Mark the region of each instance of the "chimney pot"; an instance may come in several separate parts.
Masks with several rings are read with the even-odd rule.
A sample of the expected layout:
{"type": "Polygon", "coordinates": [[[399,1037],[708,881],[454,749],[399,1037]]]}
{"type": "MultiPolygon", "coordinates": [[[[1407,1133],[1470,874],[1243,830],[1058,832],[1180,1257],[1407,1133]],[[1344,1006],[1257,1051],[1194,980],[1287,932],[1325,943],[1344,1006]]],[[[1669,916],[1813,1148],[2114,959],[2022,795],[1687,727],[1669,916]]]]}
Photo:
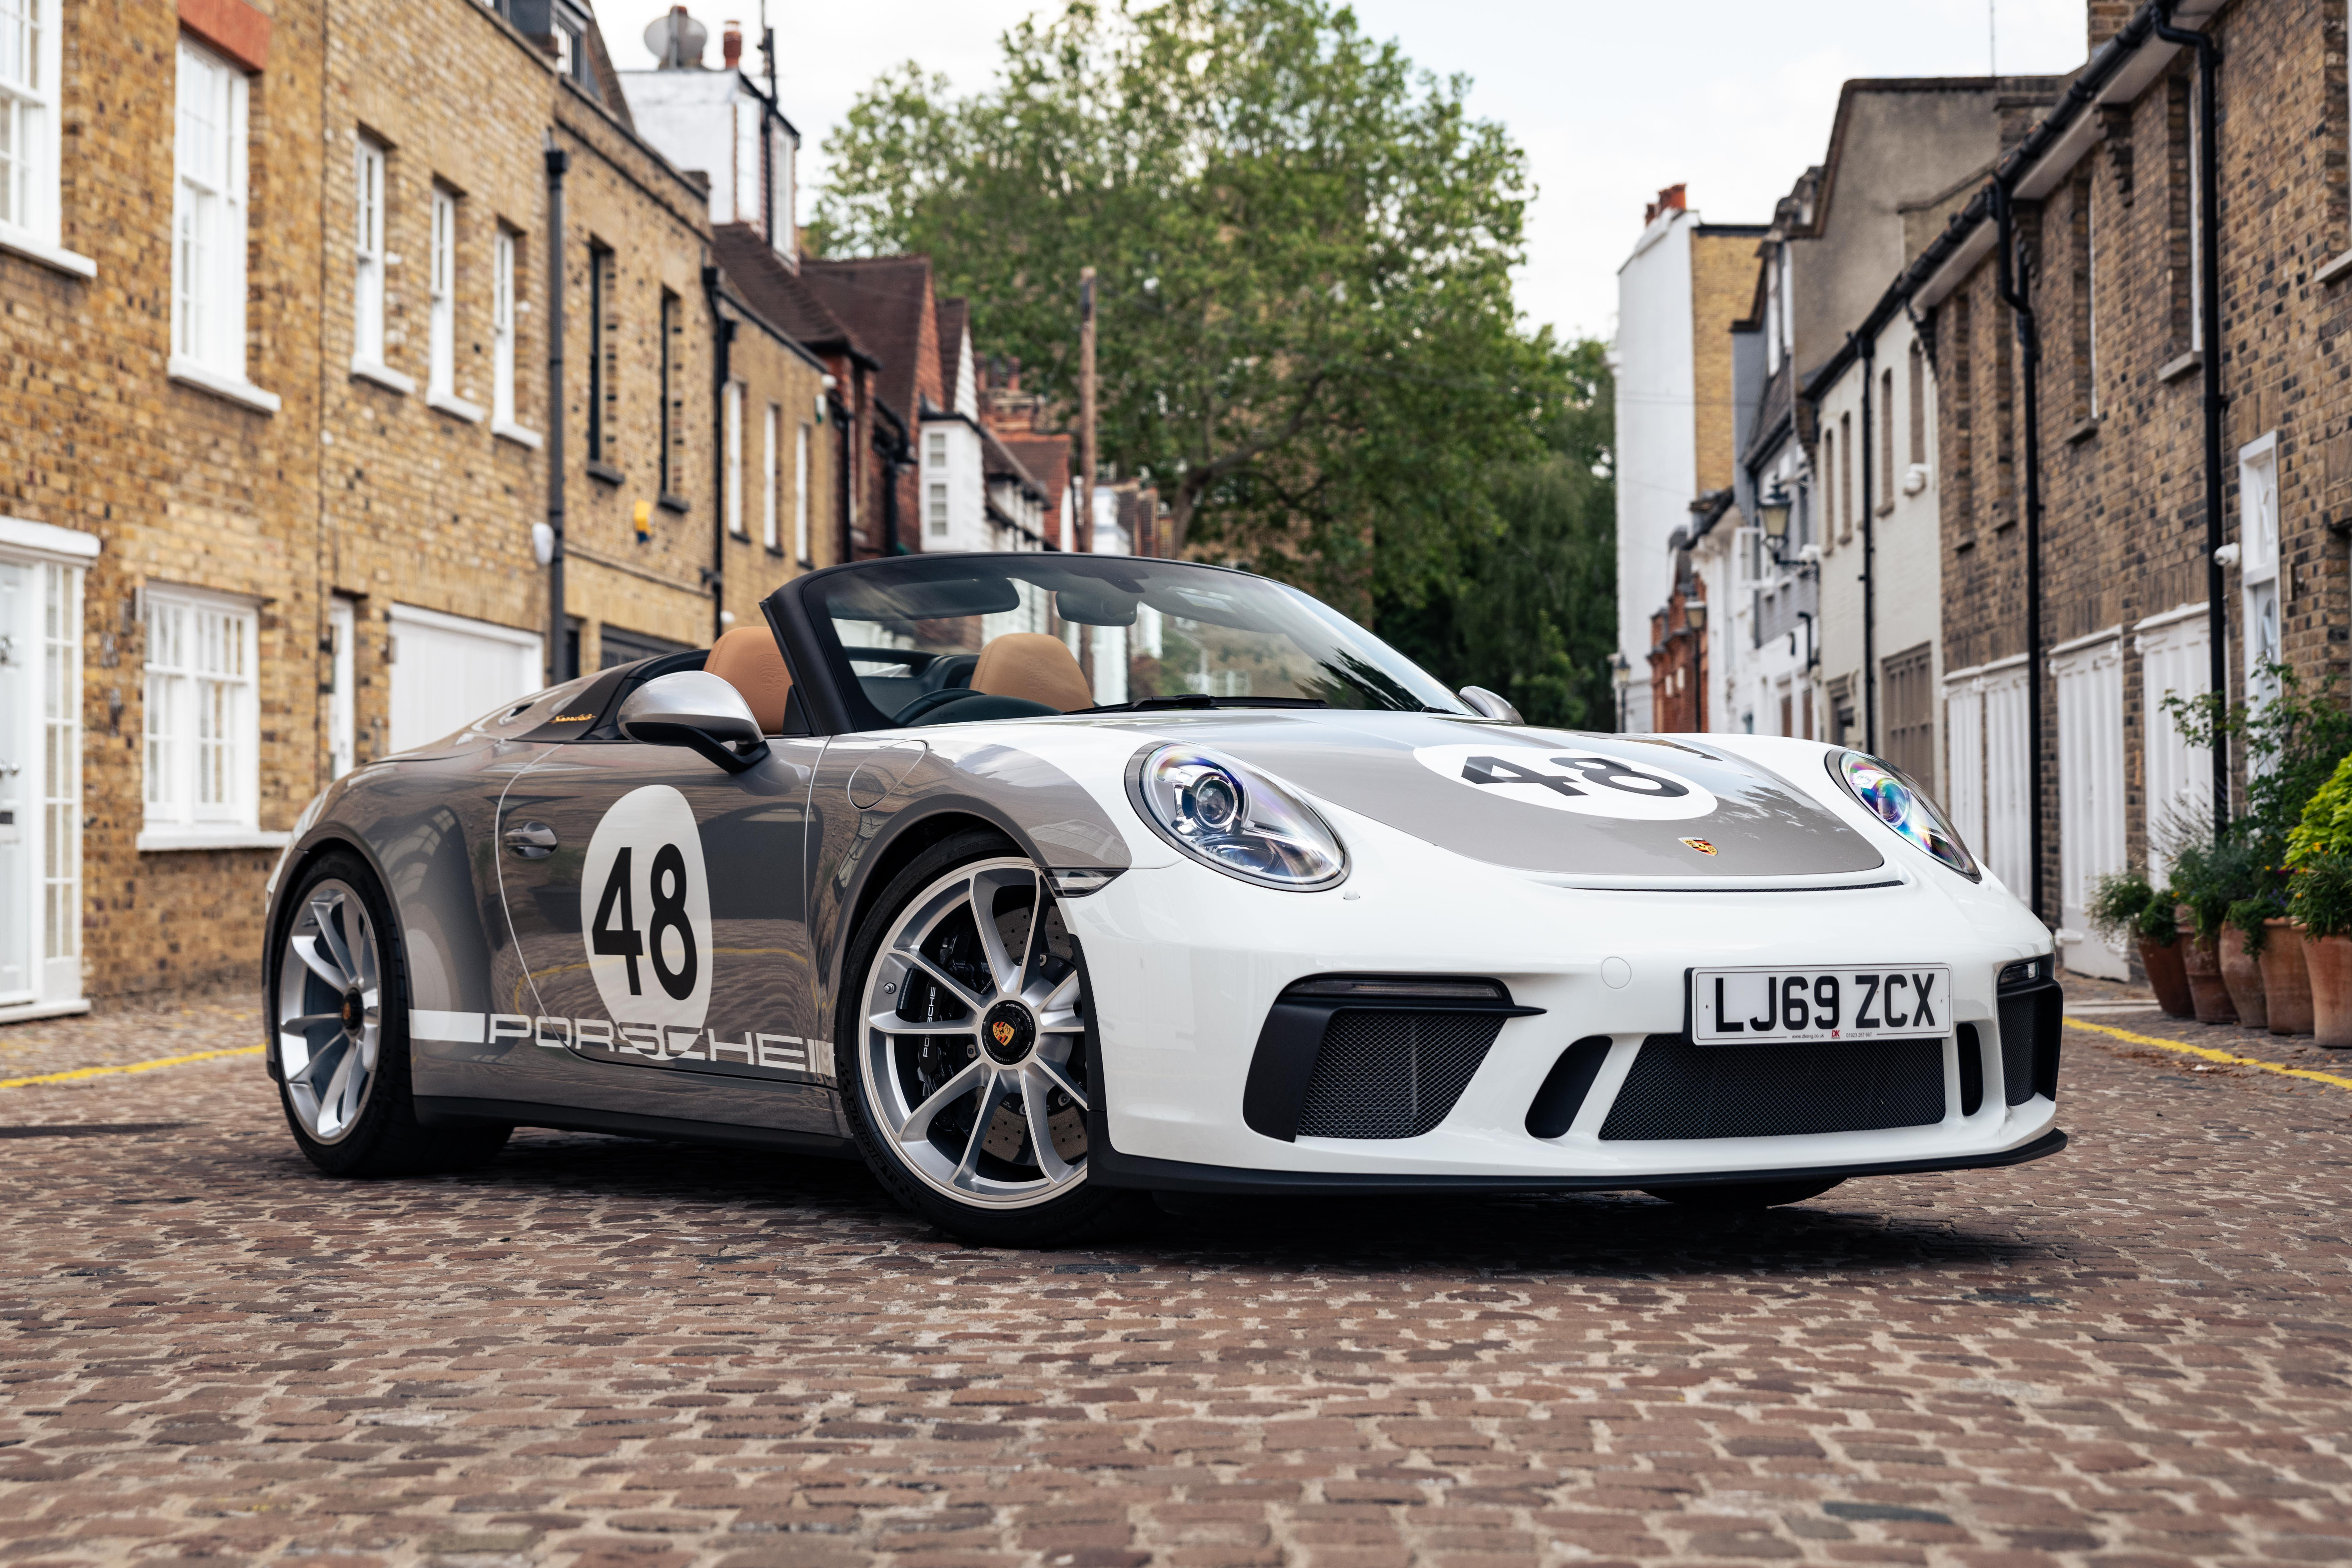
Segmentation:
{"type": "Polygon", "coordinates": [[[722,34],[722,57],[724,68],[733,70],[740,69],[743,47],[743,38],[740,22],[731,20],[725,23],[722,34]]]}

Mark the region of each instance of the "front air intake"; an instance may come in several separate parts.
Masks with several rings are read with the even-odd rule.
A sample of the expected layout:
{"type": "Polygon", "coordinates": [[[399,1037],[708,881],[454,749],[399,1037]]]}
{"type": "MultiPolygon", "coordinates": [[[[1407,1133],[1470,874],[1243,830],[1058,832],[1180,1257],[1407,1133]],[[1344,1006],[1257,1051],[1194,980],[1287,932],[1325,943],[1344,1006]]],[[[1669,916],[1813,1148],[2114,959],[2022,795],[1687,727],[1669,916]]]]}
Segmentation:
{"type": "Polygon", "coordinates": [[[1458,977],[1322,976],[1298,982],[1286,990],[1268,1013],[1244,1089],[1244,1123],[1264,1135],[1290,1142],[1300,1136],[1353,1139],[1408,1139],[1431,1131],[1451,1112],[1496,1040],[1505,1020],[1542,1011],[1515,1005],[1501,982],[1458,977]]]}
{"type": "Polygon", "coordinates": [[[1903,1128],[1936,1123],[1945,1116],[1944,1042],[1938,1039],[1788,1044],[1765,1047],[1697,1047],[1677,1033],[1647,1037],[1600,1131],[1603,1141],[1635,1141],[1778,1136],[1903,1128]]]}

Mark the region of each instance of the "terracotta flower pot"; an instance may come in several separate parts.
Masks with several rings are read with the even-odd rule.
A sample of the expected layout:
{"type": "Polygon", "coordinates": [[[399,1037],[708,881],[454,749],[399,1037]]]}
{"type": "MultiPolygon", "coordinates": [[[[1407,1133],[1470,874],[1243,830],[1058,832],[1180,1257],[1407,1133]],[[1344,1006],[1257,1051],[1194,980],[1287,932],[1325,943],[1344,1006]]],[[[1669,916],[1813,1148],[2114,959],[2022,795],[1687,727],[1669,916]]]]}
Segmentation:
{"type": "Polygon", "coordinates": [[[2183,931],[2179,944],[2192,999],[2194,1017],[2206,1024],[2234,1024],[2238,1017],[2221,971],[2218,943],[2194,935],[2193,924],[2183,931]]]}
{"type": "Polygon", "coordinates": [[[2222,978],[2240,1023],[2249,1028],[2268,1028],[2265,991],[2259,959],[2246,951],[2246,934],[2236,926],[2225,926],[2217,940],[2222,978]]]}
{"type": "Polygon", "coordinates": [[[2352,936],[2311,937],[2306,933],[2303,939],[2305,958],[2311,982],[2316,1043],[2332,1047],[2352,1047],[2352,936]]]}
{"type": "Polygon", "coordinates": [[[2312,990],[2300,931],[2290,919],[2281,917],[2264,922],[2269,933],[2259,961],[2265,990],[2268,1028],[2274,1035],[2308,1035],[2315,1029],[2312,990]]]}
{"type": "MultiPolygon", "coordinates": [[[[2170,1017],[2192,1017],[2194,1009],[2184,964],[2182,942],[2160,945],[2144,935],[2137,939],[2143,966],[2161,1010],[2170,1017]]],[[[2300,963],[2300,943],[2294,942],[2300,963]]]]}

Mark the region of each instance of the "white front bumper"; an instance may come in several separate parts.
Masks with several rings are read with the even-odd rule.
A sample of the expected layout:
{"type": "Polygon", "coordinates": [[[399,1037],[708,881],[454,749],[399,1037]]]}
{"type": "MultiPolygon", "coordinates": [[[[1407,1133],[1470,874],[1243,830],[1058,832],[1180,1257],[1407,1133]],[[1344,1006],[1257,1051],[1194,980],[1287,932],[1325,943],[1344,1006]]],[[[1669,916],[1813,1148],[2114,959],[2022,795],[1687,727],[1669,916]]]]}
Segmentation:
{"type": "Polygon", "coordinates": [[[1100,1037],[1108,1130],[1118,1155],[1245,1171],[1395,1178],[1605,1179],[1968,1162],[2031,1145],[2052,1132],[2056,1106],[2041,1095],[2011,1107],[2002,1087],[1993,984],[2001,964],[2050,951],[2048,932],[1998,884],[1971,885],[1888,838],[1888,887],[1819,891],[1622,891],[1556,887],[1446,852],[1369,819],[1323,805],[1349,847],[1354,870],[1339,889],[1298,894],[1255,888],[1188,861],[1128,871],[1098,893],[1064,905],[1086,954],[1100,1037]],[[1884,1131],[1636,1142],[1601,1139],[1601,1127],[1645,1036],[1683,1029],[1686,968],[1696,964],[1949,964],[1951,1023],[1976,1025],[1985,1053],[1983,1104],[1964,1117],[1957,1046],[1945,1047],[1947,1114],[1940,1123],[1884,1131]],[[1468,1087],[1440,1126],[1419,1137],[1381,1140],[1267,1137],[1244,1124],[1242,1091],[1268,1009],[1292,981],[1323,973],[1462,974],[1501,980],[1517,1004],[1545,1011],[1507,1021],[1468,1087]],[[1546,1076],[1574,1040],[1608,1035],[1612,1050],[1569,1132],[1549,1140],[1528,1131],[1527,1112],[1546,1076]]]}

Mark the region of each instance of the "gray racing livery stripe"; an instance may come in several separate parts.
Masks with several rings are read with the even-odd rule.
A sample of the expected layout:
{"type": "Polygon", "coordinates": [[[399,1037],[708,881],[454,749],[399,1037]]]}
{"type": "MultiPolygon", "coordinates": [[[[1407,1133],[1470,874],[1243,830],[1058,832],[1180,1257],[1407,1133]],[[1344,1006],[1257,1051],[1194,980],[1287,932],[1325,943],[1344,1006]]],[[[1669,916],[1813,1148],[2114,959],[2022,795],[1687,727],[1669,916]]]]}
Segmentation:
{"type": "Polygon", "coordinates": [[[440,1011],[411,1008],[409,1018],[409,1033],[413,1039],[476,1044],[485,1043],[488,1016],[483,1013],[440,1011]]]}

